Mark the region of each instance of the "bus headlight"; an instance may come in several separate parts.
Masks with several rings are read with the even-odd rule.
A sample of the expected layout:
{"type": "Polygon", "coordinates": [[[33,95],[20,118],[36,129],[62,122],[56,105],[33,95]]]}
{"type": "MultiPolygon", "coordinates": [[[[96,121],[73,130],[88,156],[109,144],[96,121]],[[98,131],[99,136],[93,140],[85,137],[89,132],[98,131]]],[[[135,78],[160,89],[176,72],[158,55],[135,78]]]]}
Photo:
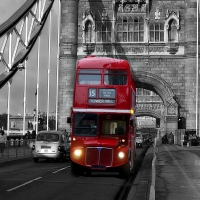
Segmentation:
{"type": "Polygon", "coordinates": [[[118,157],[121,159],[123,159],[125,156],[124,152],[120,151],[118,154],[118,157]]]}
{"type": "Polygon", "coordinates": [[[82,154],[82,151],[79,149],[77,149],[74,151],[74,155],[78,157],[82,154]]]}

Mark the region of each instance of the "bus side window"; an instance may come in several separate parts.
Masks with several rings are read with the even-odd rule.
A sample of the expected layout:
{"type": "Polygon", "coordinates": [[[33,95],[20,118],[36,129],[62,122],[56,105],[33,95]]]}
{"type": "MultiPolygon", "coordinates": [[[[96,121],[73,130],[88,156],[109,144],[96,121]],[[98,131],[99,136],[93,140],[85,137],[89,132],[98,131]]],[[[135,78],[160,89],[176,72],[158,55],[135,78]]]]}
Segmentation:
{"type": "Polygon", "coordinates": [[[124,134],[124,130],[123,127],[119,126],[121,127],[116,128],[115,131],[116,134],[123,135],[124,134]]]}
{"type": "Polygon", "coordinates": [[[110,134],[115,134],[115,131],[117,127],[117,123],[115,122],[111,122],[110,127],[110,134]]]}

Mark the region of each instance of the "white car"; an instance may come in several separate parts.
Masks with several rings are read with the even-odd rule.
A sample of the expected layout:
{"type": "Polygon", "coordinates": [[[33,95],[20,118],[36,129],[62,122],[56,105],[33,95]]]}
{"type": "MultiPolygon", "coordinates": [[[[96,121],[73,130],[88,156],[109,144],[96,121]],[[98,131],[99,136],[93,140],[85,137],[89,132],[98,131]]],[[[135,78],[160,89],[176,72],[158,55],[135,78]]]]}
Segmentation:
{"type": "Polygon", "coordinates": [[[69,158],[70,154],[70,142],[69,137],[67,133],[62,131],[40,131],[36,137],[35,142],[32,147],[32,153],[34,162],[38,162],[39,159],[55,159],[59,161],[67,157],[69,158]]]}

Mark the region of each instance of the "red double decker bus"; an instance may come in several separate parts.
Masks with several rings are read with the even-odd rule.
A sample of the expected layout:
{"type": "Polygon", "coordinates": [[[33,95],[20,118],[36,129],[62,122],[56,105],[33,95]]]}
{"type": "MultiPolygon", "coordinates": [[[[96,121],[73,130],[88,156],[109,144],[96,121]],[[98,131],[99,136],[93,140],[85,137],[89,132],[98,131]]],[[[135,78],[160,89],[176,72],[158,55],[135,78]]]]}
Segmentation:
{"type": "Polygon", "coordinates": [[[117,170],[123,177],[128,177],[134,166],[135,148],[135,118],[134,114],[136,106],[136,89],[133,75],[131,72],[129,63],[125,60],[103,57],[93,57],[89,56],[78,61],[76,71],[72,114],[71,119],[72,124],[71,143],[70,155],[71,161],[71,169],[73,174],[81,174],[89,172],[92,170],[117,170]]]}

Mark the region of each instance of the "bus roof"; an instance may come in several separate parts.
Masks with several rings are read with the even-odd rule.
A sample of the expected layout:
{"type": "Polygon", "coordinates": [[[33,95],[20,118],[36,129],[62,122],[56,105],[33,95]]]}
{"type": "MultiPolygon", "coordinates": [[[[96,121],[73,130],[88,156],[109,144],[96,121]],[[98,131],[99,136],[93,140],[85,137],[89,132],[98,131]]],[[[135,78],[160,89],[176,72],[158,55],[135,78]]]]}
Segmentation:
{"type": "Polygon", "coordinates": [[[102,57],[88,56],[78,61],[77,68],[81,69],[82,67],[83,69],[87,68],[91,69],[89,68],[95,69],[93,68],[98,68],[103,69],[101,68],[111,69],[113,68],[118,69],[116,68],[123,69],[130,69],[130,65],[129,64],[126,60],[121,59],[117,59],[108,57],[102,57]]]}

